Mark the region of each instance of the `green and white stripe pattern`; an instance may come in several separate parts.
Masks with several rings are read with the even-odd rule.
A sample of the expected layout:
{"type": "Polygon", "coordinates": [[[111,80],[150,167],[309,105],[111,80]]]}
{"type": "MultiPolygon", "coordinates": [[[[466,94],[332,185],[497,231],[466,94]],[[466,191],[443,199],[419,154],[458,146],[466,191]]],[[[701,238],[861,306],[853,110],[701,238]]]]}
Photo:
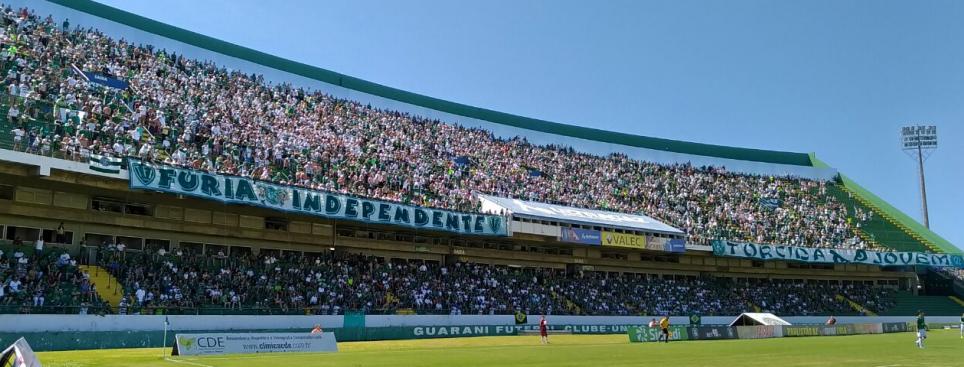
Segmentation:
{"type": "Polygon", "coordinates": [[[95,171],[105,173],[119,173],[121,168],[122,160],[121,158],[117,158],[105,155],[91,154],[89,157],[89,168],[95,171]]]}

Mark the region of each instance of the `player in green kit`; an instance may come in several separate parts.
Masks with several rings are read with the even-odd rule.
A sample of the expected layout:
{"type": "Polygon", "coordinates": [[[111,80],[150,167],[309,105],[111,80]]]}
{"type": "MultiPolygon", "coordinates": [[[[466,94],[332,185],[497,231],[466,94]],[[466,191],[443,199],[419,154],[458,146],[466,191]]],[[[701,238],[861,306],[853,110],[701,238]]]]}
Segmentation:
{"type": "Polygon", "coordinates": [[[927,325],[925,320],[925,316],[923,311],[918,311],[917,322],[917,336],[916,343],[919,348],[924,349],[924,341],[926,338],[927,325]]]}

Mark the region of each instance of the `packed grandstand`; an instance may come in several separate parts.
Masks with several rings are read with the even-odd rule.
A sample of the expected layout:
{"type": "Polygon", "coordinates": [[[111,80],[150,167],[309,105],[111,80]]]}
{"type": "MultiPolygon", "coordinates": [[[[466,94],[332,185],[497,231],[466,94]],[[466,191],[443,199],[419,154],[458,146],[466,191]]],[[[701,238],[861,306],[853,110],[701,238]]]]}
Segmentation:
{"type": "MultiPolygon", "coordinates": [[[[378,107],[200,60],[26,9],[3,8],[0,40],[3,80],[1,144],[7,153],[36,155],[86,164],[132,160],[419,207],[511,217],[512,213],[483,210],[482,195],[650,217],[680,230],[688,246],[685,254],[648,249],[584,249],[557,241],[559,235],[539,238],[521,235],[473,246],[473,240],[339,221],[314,222],[282,213],[200,203],[172,195],[161,196],[127,190],[127,185],[92,184],[87,170],[67,181],[33,187],[8,158],[3,174],[8,203],[28,202],[22,211],[3,206],[4,241],[0,243],[0,311],[9,313],[228,314],[341,314],[345,312],[445,314],[672,315],[735,315],[750,309],[788,315],[889,314],[920,306],[957,311],[946,297],[914,296],[920,282],[912,267],[803,264],[721,259],[689,250],[721,241],[843,250],[944,252],[943,248],[837,178],[828,180],[784,175],[760,175],[711,166],[645,161],[622,154],[597,155],[570,146],[533,144],[524,137],[502,137],[489,130],[378,107]],[[176,218],[161,215],[163,205],[180,205],[180,220],[187,221],[188,211],[208,211],[208,227],[218,227],[212,215],[243,221],[245,217],[265,218],[258,231],[228,228],[212,232],[180,224],[167,226],[168,238],[124,220],[146,216],[161,223],[176,218]],[[24,196],[47,190],[86,198],[74,209],[43,210],[24,196]],[[309,235],[327,227],[329,243],[292,240],[296,221],[307,223],[309,235]],[[128,83],[124,89],[107,88],[87,78],[86,71],[128,83]],[[431,245],[441,245],[446,253],[437,254],[431,245]],[[461,248],[479,248],[474,257],[461,248]]],[[[560,227],[564,221],[542,220],[539,225],[560,227]]]]}
{"type": "MultiPolygon", "coordinates": [[[[504,266],[462,263],[445,266],[422,262],[384,262],[369,256],[331,256],[273,255],[234,257],[223,255],[208,258],[181,251],[122,253],[112,243],[103,248],[107,255],[101,265],[119,280],[127,294],[113,311],[122,314],[193,313],[200,309],[218,313],[303,314],[306,309],[319,314],[340,314],[347,310],[362,310],[371,314],[394,313],[406,309],[428,314],[503,314],[516,312],[573,315],[656,315],[674,314],[727,315],[739,314],[753,304],[768,312],[799,315],[853,314],[854,310],[845,302],[837,298],[838,294],[865,305],[873,312],[885,312],[892,304],[889,290],[876,290],[864,284],[831,285],[825,282],[800,282],[776,280],[735,281],[710,277],[655,277],[585,273],[566,275],[564,271],[549,269],[515,269],[504,266]]],[[[45,256],[32,257],[21,252],[13,254],[0,267],[9,271],[5,278],[13,279],[6,297],[0,299],[0,309],[27,313],[37,311],[96,313],[107,312],[88,279],[78,272],[75,261],[55,251],[45,256]]]]}

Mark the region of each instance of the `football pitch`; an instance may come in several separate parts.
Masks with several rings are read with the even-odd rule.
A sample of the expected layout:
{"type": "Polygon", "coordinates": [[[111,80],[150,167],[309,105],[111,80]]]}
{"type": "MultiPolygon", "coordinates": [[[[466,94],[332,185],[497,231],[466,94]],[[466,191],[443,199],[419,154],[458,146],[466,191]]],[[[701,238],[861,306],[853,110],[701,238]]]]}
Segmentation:
{"type": "Polygon", "coordinates": [[[927,340],[926,350],[917,349],[914,343],[915,333],[905,333],[830,337],[813,337],[746,340],[692,341],[672,342],[668,344],[644,343],[629,344],[627,335],[553,335],[550,345],[541,345],[538,336],[509,336],[338,343],[340,352],[321,354],[269,354],[196,357],[161,357],[162,349],[128,349],[51,352],[38,353],[41,363],[51,367],[123,366],[206,367],[262,366],[280,367],[295,366],[533,366],[559,367],[564,366],[758,366],[762,367],[819,366],[860,366],[883,367],[936,366],[964,366],[964,343],[957,330],[933,330],[927,340]]]}

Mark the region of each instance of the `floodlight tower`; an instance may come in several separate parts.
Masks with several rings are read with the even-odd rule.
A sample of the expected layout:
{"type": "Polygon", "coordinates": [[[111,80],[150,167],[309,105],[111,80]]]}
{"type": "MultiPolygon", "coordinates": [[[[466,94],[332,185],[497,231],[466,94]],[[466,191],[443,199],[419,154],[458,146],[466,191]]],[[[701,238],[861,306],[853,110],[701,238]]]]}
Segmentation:
{"type": "Polygon", "coordinates": [[[936,126],[931,125],[927,126],[921,125],[916,126],[906,126],[901,128],[901,136],[902,150],[917,161],[918,166],[922,216],[923,223],[926,228],[929,228],[929,222],[924,171],[924,162],[937,147],[937,131],[936,126]]]}

